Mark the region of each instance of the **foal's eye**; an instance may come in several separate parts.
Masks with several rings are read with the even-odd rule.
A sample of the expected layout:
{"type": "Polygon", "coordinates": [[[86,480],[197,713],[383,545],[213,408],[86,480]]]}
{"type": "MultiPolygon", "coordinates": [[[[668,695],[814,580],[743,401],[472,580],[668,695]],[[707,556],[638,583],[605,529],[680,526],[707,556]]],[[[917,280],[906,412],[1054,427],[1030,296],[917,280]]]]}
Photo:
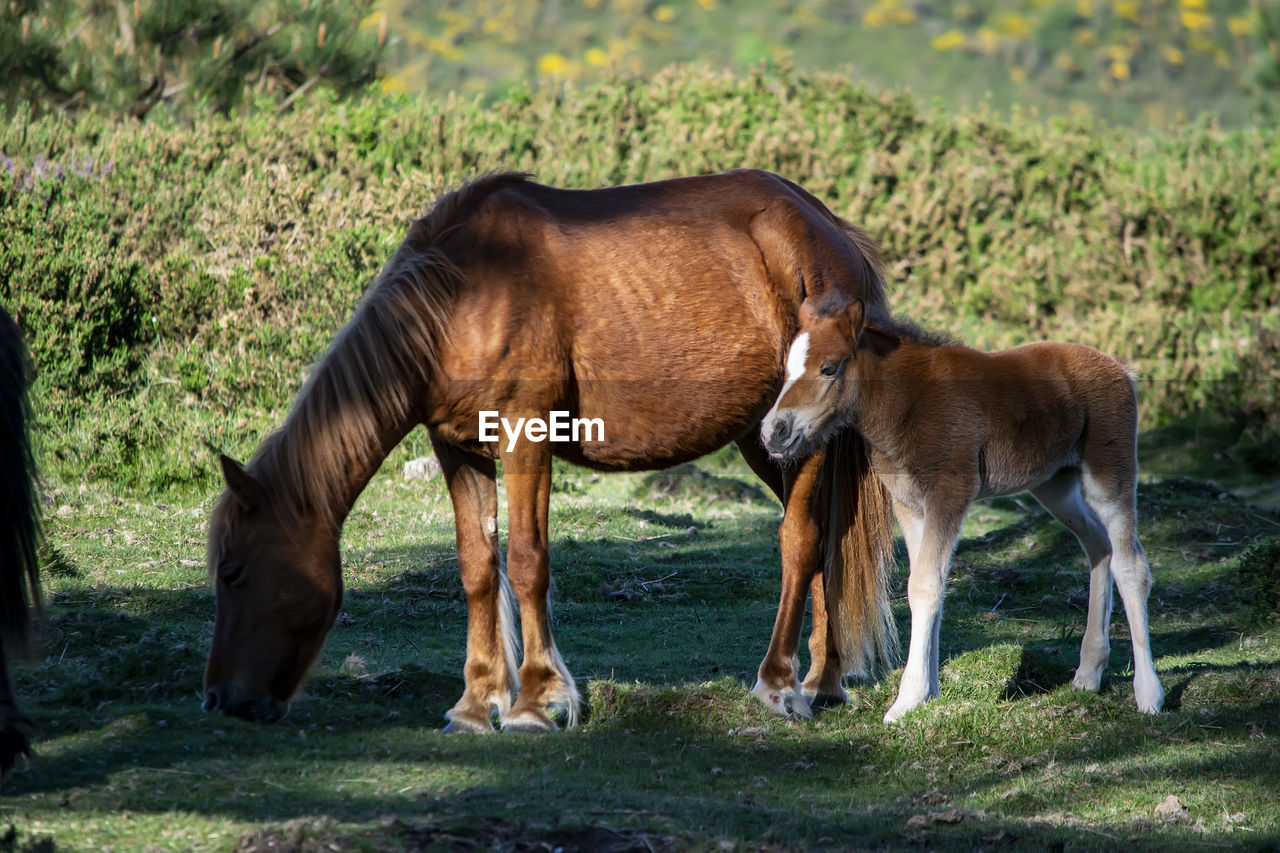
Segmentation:
{"type": "Polygon", "coordinates": [[[224,582],[229,586],[236,586],[244,583],[246,566],[242,563],[230,563],[223,565],[220,569],[220,574],[224,582]]]}
{"type": "Polygon", "coordinates": [[[834,377],[839,371],[841,364],[842,363],[824,362],[820,369],[820,374],[825,377],[834,377]]]}

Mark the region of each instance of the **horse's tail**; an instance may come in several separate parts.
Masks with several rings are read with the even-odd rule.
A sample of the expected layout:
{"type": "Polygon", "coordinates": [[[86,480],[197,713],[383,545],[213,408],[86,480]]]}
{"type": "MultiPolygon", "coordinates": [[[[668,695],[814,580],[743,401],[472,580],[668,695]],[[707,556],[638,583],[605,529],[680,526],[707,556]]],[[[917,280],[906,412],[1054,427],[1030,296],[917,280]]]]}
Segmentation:
{"type": "Polygon", "coordinates": [[[40,607],[37,550],[40,534],[40,522],[36,490],[36,470],[29,437],[30,408],[27,393],[27,354],[20,329],[7,312],[0,308],[0,633],[7,648],[21,653],[27,650],[29,626],[28,606],[40,607]]]}
{"type": "Polygon", "coordinates": [[[892,510],[888,491],[871,470],[865,441],[854,429],[842,429],[828,444],[823,469],[823,488],[827,496],[828,515],[823,546],[823,572],[828,621],[843,673],[865,678],[874,675],[881,666],[895,666],[901,648],[888,594],[888,578],[893,563],[892,510]]]}

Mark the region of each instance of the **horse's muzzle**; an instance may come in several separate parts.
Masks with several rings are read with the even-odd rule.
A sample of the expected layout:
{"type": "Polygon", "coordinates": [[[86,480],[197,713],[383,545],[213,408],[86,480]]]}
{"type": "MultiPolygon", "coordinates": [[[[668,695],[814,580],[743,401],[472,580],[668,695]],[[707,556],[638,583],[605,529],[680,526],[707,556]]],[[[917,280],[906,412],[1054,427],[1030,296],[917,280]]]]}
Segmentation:
{"type": "Polygon", "coordinates": [[[242,697],[230,697],[223,688],[214,687],[207,689],[202,707],[206,711],[217,711],[226,716],[233,716],[254,722],[267,723],[274,723],[283,717],[289,709],[289,702],[269,697],[265,698],[248,696],[242,697]]]}

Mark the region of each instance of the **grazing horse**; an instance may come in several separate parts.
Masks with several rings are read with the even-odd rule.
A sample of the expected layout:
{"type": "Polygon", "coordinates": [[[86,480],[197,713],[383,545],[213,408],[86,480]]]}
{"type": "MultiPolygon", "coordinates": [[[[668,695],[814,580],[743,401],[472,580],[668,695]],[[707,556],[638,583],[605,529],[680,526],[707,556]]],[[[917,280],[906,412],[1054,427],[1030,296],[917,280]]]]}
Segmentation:
{"type": "Polygon", "coordinates": [[[38,508],[35,490],[35,467],[28,434],[30,410],[27,395],[27,356],[20,329],[7,312],[0,308],[0,776],[8,772],[19,755],[30,755],[26,735],[32,725],[18,709],[6,665],[6,652],[27,650],[29,624],[28,601],[36,607],[39,603],[37,548],[40,532],[38,508]]]}
{"type": "Polygon", "coordinates": [[[910,646],[898,697],[883,719],[890,724],[939,692],[938,663],[942,602],[948,565],[969,504],[977,498],[1029,491],[1080,540],[1091,567],[1087,624],[1073,686],[1096,692],[1108,661],[1113,572],[1126,610],[1132,638],[1135,697],[1140,711],[1157,714],[1163,705],[1163,691],[1153,665],[1148,636],[1147,601],[1151,583],[1150,570],[1136,532],[1136,395],[1132,377],[1121,363],[1090,348],[1073,344],[1036,343],[993,354],[953,345],[888,318],[869,318],[866,306],[856,298],[844,306],[802,304],[799,331],[788,353],[786,384],[762,424],[762,438],[772,457],[783,460],[801,458],[839,429],[856,428],[870,446],[871,468],[889,490],[909,553],[910,646]]]}
{"type": "Polygon", "coordinates": [[[841,676],[868,672],[897,649],[884,578],[891,559],[891,516],[886,492],[867,470],[861,439],[847,430],[784,473],[770,461],[757,440],[758,426],[781,382],[783,357],[805,295],[828,293],[882,307],[885,301],[879,252],[870,240],[796,185],[763,171],[743,171],[606,189],[573,191],[542,186],[517,173],[483,177],[445,196],[409,228],[407,236],[317,365],[280,429],[264,441],[247,465],[221,457],[226,489],[212,513],[207,554],[218,606],[205,677],[205,709],[265,722],[285,714],[342,605],[339,533],[351,506],[391,449],[417,424],[426,425],[453,503],[458,558],[468,609],[464,694],[448,713],[447,731],[490,732],[495,710],[505,729],[546,731],[576,720],[581,698],[554,642],[548,619],[548,517],[552,455],[603,471],[674,466],[736,441],[746,461],[783,502],[781,602],[754,692],[778,713],[809,718],[813,703],[847,701],[841,676]],[[527,430],[482,441],[481,417],[545,419],[555,412],[604,426],[559,442],[527,430]],[[801,684],[796,653],[809,590],[815,599],[810,671],[801,684]],[[508,505],[506,572],[499,551],[495,460],[501,460],[508,505]],[[518,669],[510,590],[520,609],[523,659],[518,669]]]}

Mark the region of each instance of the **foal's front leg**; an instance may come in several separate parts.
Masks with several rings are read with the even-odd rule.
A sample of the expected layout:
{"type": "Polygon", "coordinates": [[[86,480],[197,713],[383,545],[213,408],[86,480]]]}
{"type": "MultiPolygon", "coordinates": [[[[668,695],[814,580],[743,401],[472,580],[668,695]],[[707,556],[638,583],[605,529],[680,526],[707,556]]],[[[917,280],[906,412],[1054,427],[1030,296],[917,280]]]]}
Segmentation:
{"type": "Polygon", "coordinates": [[[897,699],[885,715],[884,723],[895,723],[909,711],[939,694],[939,640],[947,569],[964,518],[964,506],[957,511],[952,507],[928,506],[922,511],[894,501],[895,513],[903,530],[910,560],[908,595],[911,618],[910,645],[897,699]]]}
{"type": "Polygon", "coordinates": [[[820,450],[801,462],[798,469],[788,473],[784,517],[779,533],[782,561],[781,596],[769,647],[758,671],[758,678],[752,692],[777,714],[812,719],[812,711],[798,678],[798,649],[806,601],[815,573],[820,570],[821,529],[814,512],[814,499],[819,488],[824,452],[820,450]]]}
{"type": "Polygon", "coordinates": [[[549,504],[551,480],[551,454],[547,444],[521,440],[513,452],[503,454],[503,474],[508,500],[508,540],[507,561],[508,575],[520,607],[524,655],[519,674],[521,687],[517,702],[501,720],[505,730],[533,732],[554,731],[558,728],[550,716],[551,708],[564,709],[570,727],[577,722],[580,699],[575,683],[557,649],[550,628],[548,606],[550,579],[548,544],[549,504]]]}

